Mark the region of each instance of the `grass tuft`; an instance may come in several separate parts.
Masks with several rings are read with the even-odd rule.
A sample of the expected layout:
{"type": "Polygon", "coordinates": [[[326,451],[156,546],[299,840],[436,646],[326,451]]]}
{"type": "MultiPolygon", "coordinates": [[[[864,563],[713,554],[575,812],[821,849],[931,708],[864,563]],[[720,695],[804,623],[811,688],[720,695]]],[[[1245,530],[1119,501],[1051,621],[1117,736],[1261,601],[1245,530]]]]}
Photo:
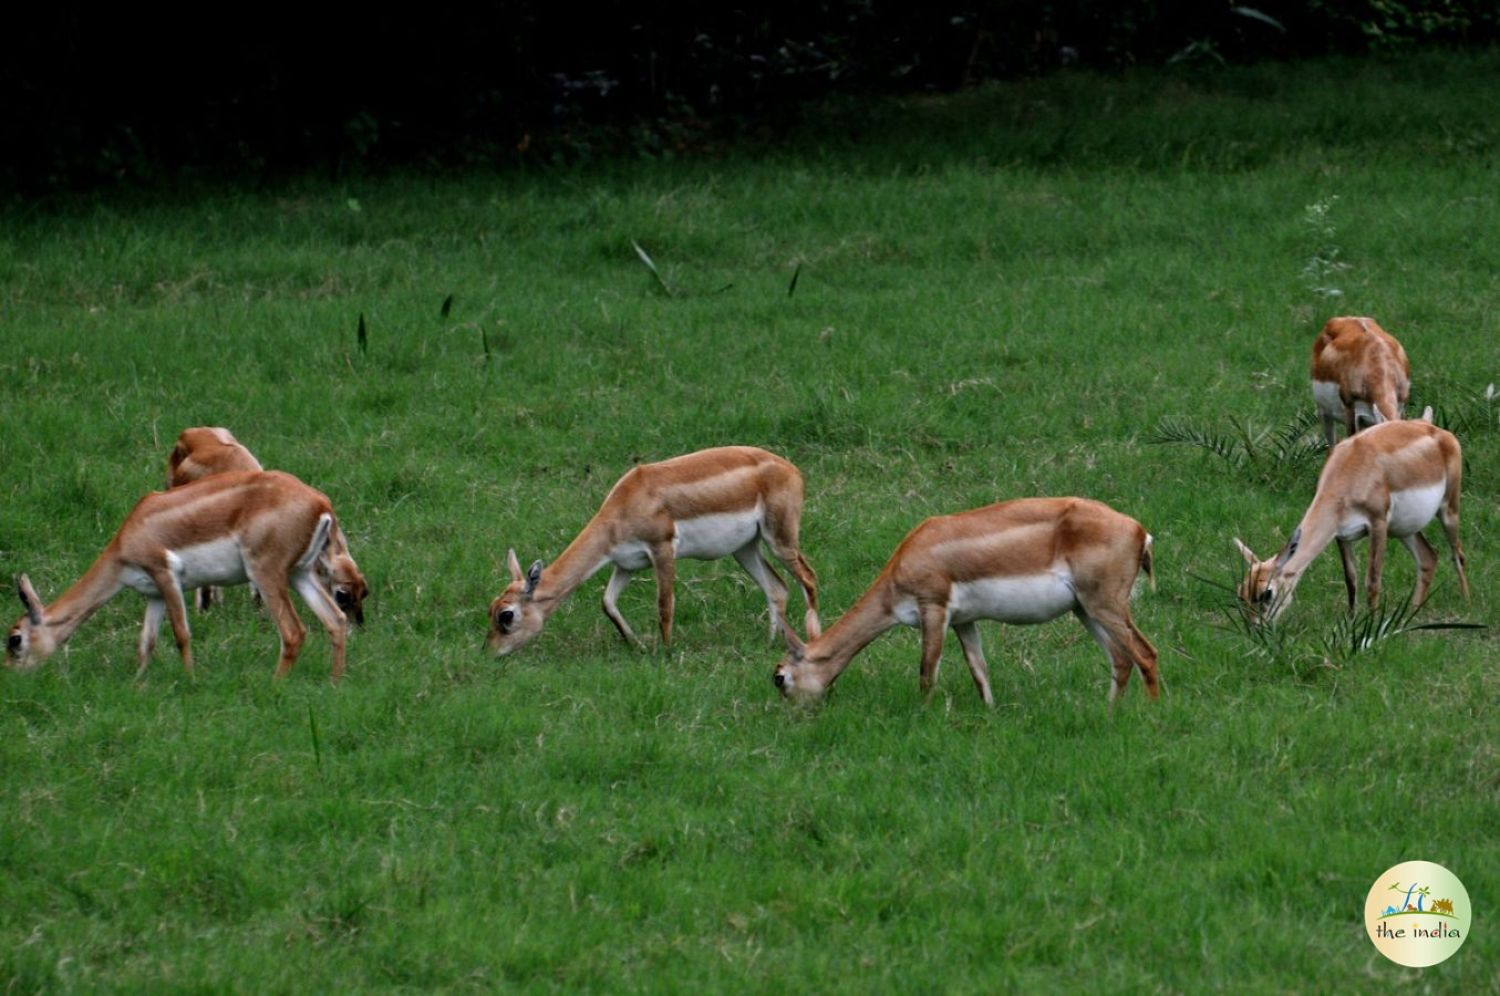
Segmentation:
{"type": "MultiPolygon", "coordinates": [[[[1418,622],[1422,607],[1413,607],[1410,597],[1393,602],[1383,598],[1375,607],[1358,607],[1354,611],[1337,613],[1321,625],[1311,616],[1296,615],[1290,607],[1275,623],[1261,624],[1236,595],[1233,605],[1220,610],[1230,624],[1229,629],[1250,646],[1252,654],[1301,675],[1319,669],[1348,667],[1361,657],[1377,650],[1387,642],[1419,632],[1485,630],[1487,624],[1471,622],[1418,622]]],[[[1233,587],[1204,580],[1215,587],[1235,592],[1233,587]]]]}
{"type": "Polygon", "coordinates": [[[1145,441],[1150,444],[1186,444],[1199,447],[1219,457],[1236,470],[1256,469],[1264,476],[1283,475],[1291,470],[1301,470],[1321,459],[1326,449],[1324,442],[1313,430],[1316,415],[1305,410],[1280,425],[1258,426],[1248,420],[1230,416],[1228,430],[1208,426],[1197,420],[1179,416],[1162,416],[1145,441]]]}

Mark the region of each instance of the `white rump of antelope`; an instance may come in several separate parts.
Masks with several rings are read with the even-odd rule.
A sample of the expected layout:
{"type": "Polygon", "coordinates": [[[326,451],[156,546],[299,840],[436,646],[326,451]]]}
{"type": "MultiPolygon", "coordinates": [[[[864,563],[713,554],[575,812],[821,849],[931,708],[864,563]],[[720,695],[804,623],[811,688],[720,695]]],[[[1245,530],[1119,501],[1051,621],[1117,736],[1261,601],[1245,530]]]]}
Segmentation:
{"type": "Polygon", "coordinates": [[[593,518],[549,567],[537,559],[524,575],[514,549],[506,554],[511,583],[490,605],[488,646],[498,656],[512,653],[539,635],[547,619],[582,583],[609,564],[614,568],[603,594],[603,610],[627,642],[639,646],[639,641],[617,607],[617,599],[635,572],[651,567],[656,578],[659,628],[662,645],[670,643],[673,625],[675,565],[679,558],[714,559],[732,555],[765,593],[769,606],[772,636],[779,630],[787,608],[788,588],[760,550],[762,541],[799,582],[806,603],[805,626],[812,632],[818,632],[816,576],[800,551],[798,537],[804,497],[803,476],[789,461],[759,448],[733,446],[705,450],[631,469],[616,483],[593,518]]]}
{"type": "Polygon", "coordinates": [[[1111,702],[1123,691],[1133,669],[1139,669],[1151,699],[1159,696],[1158,653],[1132,622],[1129,603],[1140,570],[1152,576],[1152,538],[1138,522],[1097,501],[1070,497],[1014,500],[958,514],[926,519],[905,537],[868,591],[825,633],[802,642],[789,627],[785,632],[789,650],[774,672],[773,682],[786,698],[819,699],[863,648],[897,623],[922,630],[920,689],[929,696],[933,690],[947,628],[952,627],[962,646],[976,689],[987,706],[994,702],[976,621],[986,618],[1013,624],[1042,624],[1072,610],[1109,657],[1112,667],[1111,702]]]}
{"type": "Polygon", "coordinates": [[[1381,591],[1381,577],[1388,536],[1396,536],[1412,555],[1419,570],[1411,604],[1419,607],[1428,596],[1438,557],[1421,531],[1435,516],[1441,519],[1465,600],[1470,594],[1458,529],[1462,468],[1461,446],[1452,434],[1429,423],[1430,409],[1423,420],[1384,422],[1340,442],[1332,449],[1320,474],[1313,501],[1282,550],[1273,558],[1261,560],[1238,537],[1233,541],[1249,567],[1238,594],[1254,622],[1273,622],[1286,608],[1303,573],[1331,541],[1338,543],[1350,610],[1357,604],[1357,579],[1352,543],[1368,535],[1370,552],[1365,584],[1368,605],[1375,608],[1381,591]]]}
{"type": "MultiPolygon", "coordinates": [[[[51,655],[102,605],[127,586],[149,599],[138,645],[138,678],[148,665],[163,617],[169,618],[185,670],[192,671],[191,636],[182,592],[208,584],[232,585],[250,581],[260,589],[281,635],[281,652],[275,675],[282,678],[295,663],[306,634],[288,594],[294,588],[328,631],[332,645],[332,677],[335,682],[344,674],[347,619],[319,579],[320,562],[347,550],[328,498],[290,475],[278,472],[233,472],[210,475],[199,481],[142,498],[85,575],[50,605],[44,604],[24,573],[16,582],[25,613],[9,631],[6,653],[11,666],[33,667],[51,655]]],[[[358,596],[363,599],[364,583],[360,577],[358,596]]]]}
{"type": "Polygon", "coordinates": [[[1366,426],[1402,419],[1410,391],[1410,367],[1405,351],[1399,342],[1372,319],[1365,317],[1336,317],[1328,321],[1313,344],[1311,364],[1312,390],[1325,437],[1330,448],[1336,443],[1336,425],[1342,421],[1347,438],[1366,426]]]}

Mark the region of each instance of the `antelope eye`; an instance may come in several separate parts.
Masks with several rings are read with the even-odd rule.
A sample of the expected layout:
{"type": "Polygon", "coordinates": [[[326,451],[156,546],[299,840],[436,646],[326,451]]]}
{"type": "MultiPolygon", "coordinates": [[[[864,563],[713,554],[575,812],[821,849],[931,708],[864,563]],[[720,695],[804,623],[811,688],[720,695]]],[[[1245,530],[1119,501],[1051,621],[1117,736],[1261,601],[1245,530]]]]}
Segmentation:
{"type": "Polygon", "coordinates": [[[511,608],[502,608],[496,615],[496,624],[502,631],[507,630],[513,625],[515,617],[515,611],[511,608]]]}
{"type": "Polygon", "coordinates": [[[335,601],[339,608],[346,610],[352,607],[354,600],[351,593],[347,589],[339,588],[334,591],[335,601]]]}
{"type": "Polygon", "coordinates": [[[23,642],[23,636],[19,633],[14,633],[9,635],[7,642],[7,650],[14,655],[20,652],[23,642]]]}
{"type": "Polygon", "coordinates": [[[1274,594],[1271,588],[1267,588],[1260,593],[1257,597],[1257,601],[1261,604],[1267,604],[1271,602],[1274,594]]]}

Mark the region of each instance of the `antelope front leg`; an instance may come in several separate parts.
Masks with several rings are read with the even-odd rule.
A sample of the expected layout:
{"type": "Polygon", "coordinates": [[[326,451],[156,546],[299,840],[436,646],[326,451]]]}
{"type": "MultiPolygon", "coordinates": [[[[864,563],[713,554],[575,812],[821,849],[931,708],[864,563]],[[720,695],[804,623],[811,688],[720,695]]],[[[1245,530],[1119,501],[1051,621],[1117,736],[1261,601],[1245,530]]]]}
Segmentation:
{"type": "Polygon", "coordinates": [[[675,553],[670,542],[654,544],[649,551],[657,583],[659,625],[662,647],[670,645],[674,610],[675,553]]]}
{"type": "Polygon", "coordinates": [[[959,640],[977,690],[986,706],[993,707],[994,701],[987,673],[987,666],[983,653],[981,639],[975,623],[954,624],[953,629],[959,640]]]}
{"type": "Polygon", "coordinates": [[[628,584],[634,573],[616,564],[604,591],[602,599],[603,612],[613,623],[626,642],[636,649],[641,649],[642,645],[617,607],[618,598],[628,584]]]}
{"type": "Polygon", "coordinates": [[[1369,561],[1366,579],[1366,592],[1367,604],[1372,610],[1376,608],[1380,596],[1382,571],[1388,536],[1388,522],[1383,519],[1370,521],[1369,534],[1370,546],[1369,561]]]}
{"type": "Polygon", "coordinates": [[[919,686],[924,697],[930,698],[935,686],[936,677],[939,667],[948,621],[947,606],[939,603],[924,603],[919,606],[922,647],[919,686]]]}
{"type": "Polygon", "coordinates": [[[135,680],[140,681],[145,673],[155,646],[160,626],[166,613],[166,602],[160,598],[148,600],[138,645],[138,668],[135,680]]]}
{"type": "MultiPolygon", "coordinates": [[[[182,590],[174,572],[167,568],[160,568],[149,571],[164,604],[172,627],[185,672],[191,673],[193,669],[188,618],[182,590]]],[[[151,608],[148,602],[148,618],[151,612],[151,608]]]]}
{"type": "Polygon", "coordinates": [[[264,596],[266,606],[277,625],[281,639],[281,651],[274,677],[278,679],[285,677],[295,664],[305,637],[306,631],[294,609],[284,580],[277,584],[256,580],[264,596]]]}
{"type": "Polygon", "coordinates": [[[310,573],[294,579],[294,587],[328,632],[332,647],[331,670],[331,682],[337,684],[344,674],[348,622],[346,617],[323,587],[310,573]]]}
{"type": "Polygon", "coordinates": [[[1348,610],[1353,613],[1357,602],[1357,568],[1352,543],[1341,538],[1337,538],[1337,544],[1341,559],[1347,595],[1348,610]]]}
{"type": "Polygon", "coordinates": [[[1325,411],[1319,409],[1319,417],[1323,433],[1329,449],[1332,449],[1336,444],[1337,440],[1335,419],[1325,411]]]}

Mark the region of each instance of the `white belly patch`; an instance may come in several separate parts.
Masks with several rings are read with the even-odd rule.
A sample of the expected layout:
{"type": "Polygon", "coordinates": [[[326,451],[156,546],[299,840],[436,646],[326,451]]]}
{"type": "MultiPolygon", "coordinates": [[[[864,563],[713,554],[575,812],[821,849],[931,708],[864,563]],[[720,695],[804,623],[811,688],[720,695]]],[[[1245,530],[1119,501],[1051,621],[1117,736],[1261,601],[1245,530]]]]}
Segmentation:
{"type": "MultiPolygon", "coordinates": [[[[1427,486],[1392,492],[1387,513],[1387,531],[1390,536],[1405,537],[1418,532],[1431,522],[1440,507],[1446,487],[1444,482],[1427,486]]],[[[1367,536],[1369,529],[1369,520],[1364,515],[1354,515],[1342,521],[1338,529],[1338,537],[1347,541],[1367,536]]]]}
{"type": "MultiPolygon", "coordinates": [[[[1342,420],[1345,416],[1346,409],[1341,399],[1338,385],[1332,382],[1312,381],[1312,392],[1318,409],[1333,418],[1342,420]]],[[[1366,426],[1376,424],[1384,420],[1370,402],[1355,398],[1352,405],[1357,423],[1366,426]]]]}
{"type": "Polygon", "coordinates": [[[1318,381],[1312,381],[1312,391],[1316,406],[1322,411],[1331,416],[1342,418],[1345,410],[1339,392],[1338,385],[1332,382],[1318,381]]]}
{"type": "Polygon", "coordinates": [[[1049,621],[1076,607],[1076,597],[1068,576],[1060,571],[1016,577],[982,579],[954,584],[950,593],[949,610],[951,623],[963,623],[981,619],[990,619],[1013,624],[1031,624],[1049,621]]]}
{"type": "Polygon", "coordinates": [[[759,505],[741,512],[710,515],[676,521],[675,554],[681,558],[712,559],[726,556],[754,541],[759,534],[761,518],[759,505]]]}
{"type": "Polygon", "coordinates": [[[247,579],[245,563],[237,540],[231,536],[221,539],[172,551],[168,556],[183,589],[193,589],[207,584],[230,585],[244,583],[247,579]]]}
{"type": "Polygon", "coordinates": [[[1345,541],[1350,541],[1362,538],[1368,534],[1369,520],[1363,515],[1355,515],[1341,521],[1336,532],[1338,538],[1345,541]]]}
{"type": "Polygon", "coordinates": [[[1388,529],[1391,534],[1397,536],[1407,536],[1419,531],[1433,519],[1441,504],[1446,488],[1444,481],[1433,485],[1393,492],[1389,514],[1388,529]]]}
{"type": "MultiPolygon", "coordinates": [[[[167,552],[167,563],[184,591],[208,585],[235,585],[248,581],[244,560],[236,539],[232,537],[225,538],[167,552]]],[[[160,595],[157,585],[145,571],[128,565],[122,572],[122,581],[129,587],[148,596],[160,595]]]]}
{"type": "Polygon", "coordinates": [[[627,541],[611,548],[609,552],[609,559],[621,568],[632,571],[641,570],[650,565],[650,558],[647,545],[639,541],[627,541]]]}

